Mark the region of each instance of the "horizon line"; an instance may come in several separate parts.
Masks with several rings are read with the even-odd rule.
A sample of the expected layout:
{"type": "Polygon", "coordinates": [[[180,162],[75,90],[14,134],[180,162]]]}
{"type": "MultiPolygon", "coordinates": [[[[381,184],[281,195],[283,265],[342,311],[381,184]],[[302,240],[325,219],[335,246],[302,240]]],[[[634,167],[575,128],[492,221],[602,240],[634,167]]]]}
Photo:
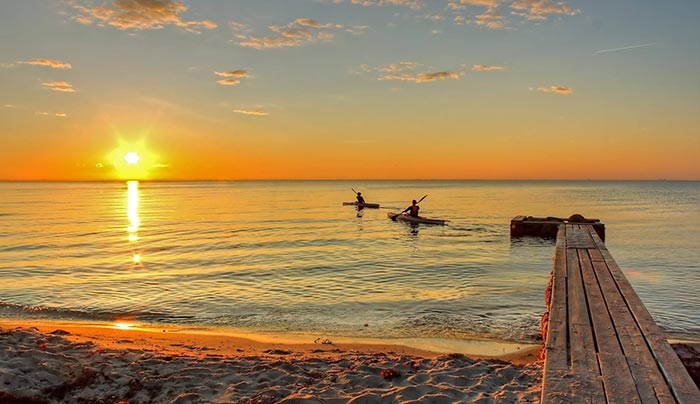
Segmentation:
{"type": "Polygon", "coordinates": [[[695,182],[700,181],[700,179],[667,179],[663,178],[651,179],[630,179],[608,178],[596,179],[590,178],[586,179],[578,178],[501,178],[497,179],[477,178],[435,178],[393,179],[389,178],[383,179],[364,179],[360,178],[352,179],[278,179],[272,178],[270,179],[0,179],[0,183],[37,182],[64,182],[87,183],[103,183],[114,182],[121,183],[134,181],[139,182],[305,182],[359,182],[414,181],[521,181],[579,181],[583,182],[610,181],[616,181],[620,182],[629,181],[642,182],[646,181],[651,182],[695,182]]]}

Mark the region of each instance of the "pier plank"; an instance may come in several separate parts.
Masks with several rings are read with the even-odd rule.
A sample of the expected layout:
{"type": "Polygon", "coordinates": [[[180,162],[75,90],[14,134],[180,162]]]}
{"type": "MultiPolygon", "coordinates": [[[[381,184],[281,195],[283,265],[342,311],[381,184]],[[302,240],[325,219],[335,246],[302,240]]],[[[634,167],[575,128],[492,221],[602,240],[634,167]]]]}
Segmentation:
{"type": "Polygon", "coordinates": [[[628,363],[625,361],[624,354],[618,342],[618,337],[609,312],[604,300],[602,290],[593,268],[594,264],[588,251],[582,249],[577,251],[582,268],[584,285],[590,306],[590,312],[599,353],[599,360],[606,398],[608,402],[623,403],[632,403],[637,401],[637,392],[628,363]]]}
{"type": "Polygon", "coordinates": [[[615,281],[620,294],[624,297],[631,313],[645,337],[645,341],[668,385],[678,403],[700,403],[700,391],[690,376],[668,341],[665,335],[642,302],[600,238],[593,237],[601,255],[610,271],[612,277],[615,281]]]}
{"type": "Polygon", "coordinates": [[[654,321],[591,224],[567,223],[560,226],[557,235],[550,290],[547,298],[549,323],[543,329],[545,362],[541,402],[548,403],[700,403],[700,392],[668,342],[663,332],[654,321]]]}

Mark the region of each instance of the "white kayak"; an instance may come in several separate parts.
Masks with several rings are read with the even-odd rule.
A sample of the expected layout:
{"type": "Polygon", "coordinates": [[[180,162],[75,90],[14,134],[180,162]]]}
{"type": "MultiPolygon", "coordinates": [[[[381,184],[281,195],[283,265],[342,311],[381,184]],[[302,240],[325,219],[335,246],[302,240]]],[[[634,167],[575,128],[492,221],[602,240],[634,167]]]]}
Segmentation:
{"type": "Polygon", "coordinates": [[[402,221],[412,223],[430,224],[441,225],[445,225],[448,220],[436,219],[428,218],[419,216],[417,217],[411,216],[406,213],[402,213],[398,214],[396,213],[390,212],[386,215],[391,219],[395,221],[399,220],[402,221]]]}
{"type": "Polygon", "coordinates": [[[381,204],[377,203],[368,203],[348,202],[343,202],[343,205],[351,205],[360,207],[365,208],[379,208],[381,204]]]}

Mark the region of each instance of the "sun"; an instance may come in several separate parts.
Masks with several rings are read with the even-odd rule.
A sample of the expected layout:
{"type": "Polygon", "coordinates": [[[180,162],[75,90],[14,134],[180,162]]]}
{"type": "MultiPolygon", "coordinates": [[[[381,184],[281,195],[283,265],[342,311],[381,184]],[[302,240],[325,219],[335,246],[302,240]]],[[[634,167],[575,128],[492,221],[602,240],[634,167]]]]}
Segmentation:
{"type": "Polygon", "coordinates": [[[145,140],[141,140],[128,142],[118,137],[118,146],[111,151],[106,157],[111,164],[109,166],[112,170],[111,175],[114,179],[127,180],[144,180],[160,178],[165,169],[169,166],[161,162],[160,157],[153,152],[151,148],[147,146],[145,140]]]}
{"type": "Polygon", "coordinates": [[[140,158],[139,154],[135,152],[131,151],[127,153],[126,153],[124,157],[124,159],[127,163],[131,165],[135,165],[139,162],[140,158]]]}

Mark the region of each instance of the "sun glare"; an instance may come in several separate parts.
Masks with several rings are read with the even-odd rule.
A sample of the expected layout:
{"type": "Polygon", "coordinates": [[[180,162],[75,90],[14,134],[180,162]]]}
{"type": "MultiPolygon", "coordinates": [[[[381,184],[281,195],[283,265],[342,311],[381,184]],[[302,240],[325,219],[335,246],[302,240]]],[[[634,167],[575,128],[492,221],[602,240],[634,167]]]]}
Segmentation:
{"type": "Polygon", "coordinates": [[[129,164],[133,165],[137,164],[139,162],[140,158],[139,154],[135,152],[131,151],[124,156],[125,161],[129,164]]]}
{"type": "Polygon", "coordinates": [[[127,142],[119,138],[119,146],[114,149],[107,157],[111,163],[113,170],[113,176],[118,179],[131,180],[144,180],[151,179],[158,175],[158,171],[162,171],[166,165],[159,161],[159,157],[150,150],[146,145],[144,140],[133,142],[127,142]]]}

